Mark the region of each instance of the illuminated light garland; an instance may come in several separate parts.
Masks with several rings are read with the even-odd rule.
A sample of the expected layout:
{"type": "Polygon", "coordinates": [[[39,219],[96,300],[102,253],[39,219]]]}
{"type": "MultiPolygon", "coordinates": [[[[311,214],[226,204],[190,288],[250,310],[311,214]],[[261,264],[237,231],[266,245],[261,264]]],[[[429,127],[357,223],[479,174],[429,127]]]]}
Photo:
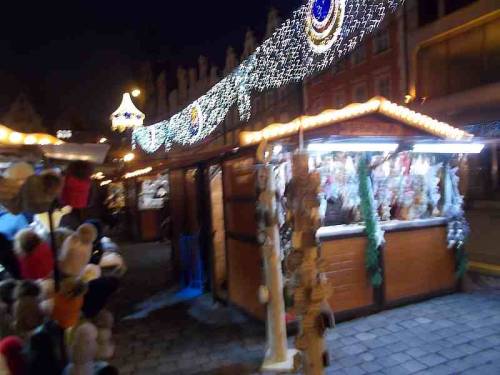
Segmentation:
{"type": "Polygon", "coordinates": [[[145,168],[136,170],[132,172],[127,173],[123,176],[126,180],[127,179],[140,176],[148,173],[152,171],[154,169],[151,167],[147,167],[145,168]]]}
{"type": "Polygon", "coordinates": [[[251,112],[251,94],[283,86],[292,82],[298,82],[311,75],[326,68],[353,50],[369,34],[376,30],[387,13],[395,10],[404,0],[309,0],[307,4],[300,7],[285,22],[230,74],[216,84],[205,94],[169,119],[150,126],[134,128],[132,139],[132,148],[138,146],[148,153],[153,153],[163,145],[168,152],[174,145],[185,146],[195,144],[205,139],[223,122],[230,109],[236,105],[241,121],[249,120],[251,112]],[[193,108],[197,109],[200,121],[198,132],[193,133],[193,108]]]}
{"type": "Polygon", "coordinates": [[[427,132],[445,139],[458,141],[472,139],[473,135],[452,126],[446,123],[438,121],[428,116],[418,113],[407,108],[393,103],[382,97],[375,97],[364,103],[355,103],[338,110],[326,110],[319,114],[314,116],[302,116],[288,123],[278,123],[272,124],[259,131],[250,132],[246,131],[240,133],[240,144],[244,146],[260,143],[264,139],[271,140],[298,133],[301,128],[304,130],[312,129],[329,125],[352,119],[374,113],[380,113],[386,116],[404,123],[410,126],[427,132]]]}
{"type": "Polygon", "coordinates": [[[117,110],[110,116],[112,123],[112,130],[122,132],[129,128],[134,128],[138,126],[142,126],[145,118],[144,114],[136,108],[132,101],[129,93],[123,93],[122,101],[117,110]]]}
{"type": "Polygon", "coordinates": [[[65,143],[53,136],[48,134],[38,133],[33,133],[31,134],[18,132],[11,129],[3,125],[0,125],[0,144],[15,145],[23,145],[21,144],[30,145],[59,144],[65,143]]]}

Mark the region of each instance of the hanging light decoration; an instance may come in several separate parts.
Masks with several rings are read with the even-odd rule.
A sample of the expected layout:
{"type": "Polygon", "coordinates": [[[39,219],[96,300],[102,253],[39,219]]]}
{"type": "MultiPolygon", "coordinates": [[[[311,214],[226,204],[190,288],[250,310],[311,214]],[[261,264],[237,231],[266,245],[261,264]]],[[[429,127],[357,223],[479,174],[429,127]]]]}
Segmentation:
{"type": "Polygon", "coordinates": [[[112,130],[122,132],[130,128],[134,128],[142,126],[145,118],[145,114],[138,110],[135,106],[132,101],[129,93],[124,93],[121,104],[116,111],[112,113],[111,117],[112,125],[112,130]]]}
{"type": "Polygon", "coordinates": [[[153,153],[163,146],[167,152],[175,145],[188,146],[204,140],[223,122],[231,107],[237,108],[241,121],[247,121],[251,115],[251,95],[299,81],[337,62],[357,47],[363,39],[378,28],[387,14],[395,11],[404,0],[310,0],[297,9],[284,23],[249,56],[229,74],[196,100],[168,119],[149,126],[134,129],[132,140],[133,147],[139,146],[148,153],[153,153]]]}

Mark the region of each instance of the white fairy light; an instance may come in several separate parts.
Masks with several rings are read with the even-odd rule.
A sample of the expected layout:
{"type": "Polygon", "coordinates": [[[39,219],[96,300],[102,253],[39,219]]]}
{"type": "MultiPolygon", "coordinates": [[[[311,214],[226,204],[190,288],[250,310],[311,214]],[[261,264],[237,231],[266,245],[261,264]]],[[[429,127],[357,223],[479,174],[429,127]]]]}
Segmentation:
{"type": "Polygon", "coordinates": [[[302,81],[306,77],[324,69],[340,59],[355,48],[365,36],[373,32],[388,13],[395,10],[404,0],[309,0],[307,4],[300,7],[267,39],[231,73],[211,88],[207,93],[167,120],[145,127],[135,127],[132,138],[132,147],[138,145],[148,153],[153,153],[163,145],[167,151],[174,145],[185,146],[197,143],[209,136],[222,122],[231,108],[237,106],[241,121],[249,120],[251,112],[251,94],[283,86],[292,82],[302,81]],[[193,116],[193,109],[197,112],[197,116],[193,116]],[[195,118],[198,124],[192,123],[195,118]]]}

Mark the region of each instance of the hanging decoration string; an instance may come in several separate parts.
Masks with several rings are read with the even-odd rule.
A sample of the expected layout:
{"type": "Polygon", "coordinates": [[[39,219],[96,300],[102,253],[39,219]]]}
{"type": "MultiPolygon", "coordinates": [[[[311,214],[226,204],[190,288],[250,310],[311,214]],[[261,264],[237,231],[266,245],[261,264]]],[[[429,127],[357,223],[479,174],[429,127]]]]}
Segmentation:
{"type": "Polygon", "coordinates": [[[206,94],[200,97],[169,119],[147,127],[139,127],[134,130],[132,137],[132,147],[138,145],[146,152],[153,153],[163,145],[166,151],[170,150],[174,145],[185,146],[199,142],[206,138],[221,124],[232,107],[236,105],[241,121],[247,121],[251,116],[251,94],[283,86],[293,82],[298,82],[311,75],[328,67],[356,48],[366,36],[376,30],[387,14],[394,11],[405,0],[310,0],[302,6],[288,19],[246,59],[234,70],[210,89],[206,94]]]}
{"type": "Polygon", "coordinates": [[[368,240],[368,245],[365,254],[365,265],[370,276],[371,284],[376,287],[381,285],[382,281],[382,275],[379,258],[380,258],[380,248],[384,242],[384,233],[381,229],[378,220],[374,198],[372,185],[368,163],[367,156],[363,155],[360,159],[358,164],[359,184],[359,191],[361,202],[360,207],[365,226],[365,230],[368,240]]]}

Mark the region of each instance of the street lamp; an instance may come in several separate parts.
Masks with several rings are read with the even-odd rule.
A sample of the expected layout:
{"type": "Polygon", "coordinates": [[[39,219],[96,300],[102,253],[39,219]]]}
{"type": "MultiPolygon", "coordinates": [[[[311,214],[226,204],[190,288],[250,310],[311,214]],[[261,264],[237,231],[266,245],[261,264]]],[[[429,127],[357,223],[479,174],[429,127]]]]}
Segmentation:
{"type": "Polygon", "coordinates": [[[138,97],[141,93],[141,90],[136,88],[137,89],[135,89],[131,91],[131,95],[134,97],[138,97]]]}
{"type": "Polygon", "coordinates": [[[133,103],[129,92],[123,94],[122,102],[116,111],[111,114],[110,118],[112,122],[112,130],[122,132],[128,129],[134,128],[140,126],[142,126],[145,118],[145,114],[138,110],[133,103]]]}

